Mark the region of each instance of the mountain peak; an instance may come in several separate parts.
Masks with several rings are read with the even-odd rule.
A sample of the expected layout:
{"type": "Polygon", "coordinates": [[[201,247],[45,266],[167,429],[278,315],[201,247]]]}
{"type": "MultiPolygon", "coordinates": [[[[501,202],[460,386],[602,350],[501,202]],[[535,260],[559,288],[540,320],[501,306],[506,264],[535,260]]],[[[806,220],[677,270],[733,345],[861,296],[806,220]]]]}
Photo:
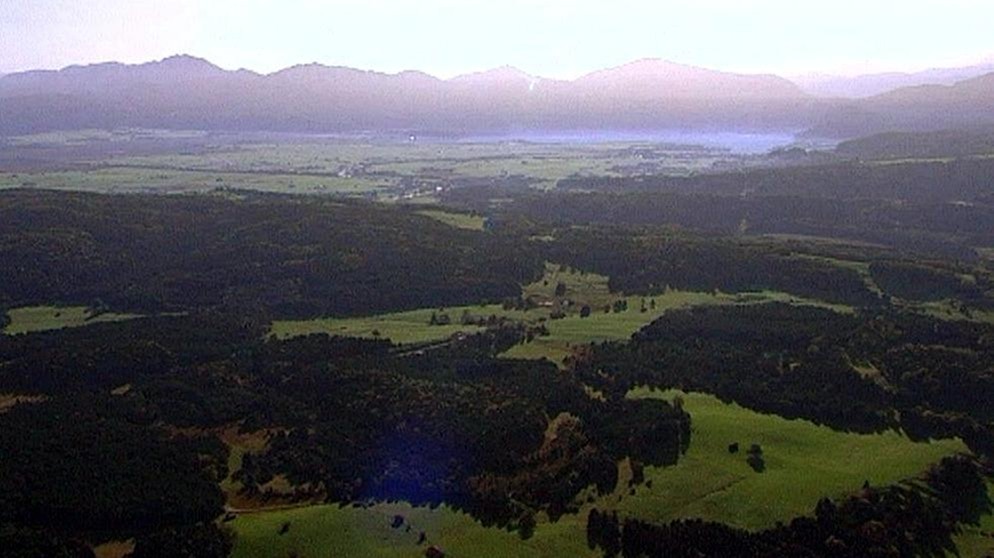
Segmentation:
{"type": "Polygon", "coordinates": [[[451,82],[478,82],[485,81],[489,82],[526,81],[530,82],[536,79],[522,70],[518,68],[508,65],[504,65],[494,68],[479,72],[464,74],[451,78],[451,82]]]}
{"type": "Polygon", "coordinates": [[[175,69],[190,70],[204,69],[219,70],[220,68],[205,59],[187,54],[180,54],[167,57],[160,60],[139,65],[147,67],[153,66],[164,67],[175,69]]]}

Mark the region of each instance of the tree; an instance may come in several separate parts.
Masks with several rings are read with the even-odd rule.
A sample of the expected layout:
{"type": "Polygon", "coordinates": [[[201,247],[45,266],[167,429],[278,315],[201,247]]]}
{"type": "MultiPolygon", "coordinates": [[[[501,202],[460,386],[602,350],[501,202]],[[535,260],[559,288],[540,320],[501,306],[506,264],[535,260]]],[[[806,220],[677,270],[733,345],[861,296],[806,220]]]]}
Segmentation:
{"type": "Polygon", "coordinates": [[[519,535],[522,540],[528,540],[534,535],[535,529],[537,524],[533,512],[528,511],[523,513],[519,520],[519,535]]]}
{"type": "Polygon", "coordinates": [[[752,444],[748,451],[747,463],[755,472],[762,473],[765,469],[765,463],[761,446],[758,444],[752,444]]]}
{"type": "Polygon", "coordinates": [[[558,297],[562,297],[566,295],[567,289],[567,285],[563,282],[559,281],[557,284],[554,292],[554,296],[558,297]]]}
{"type": "Polygon", "coordinates": [[[131,558],[163,558],[186,557],[209,558],[226,558],[231,552],[233,546],[231,533],[210,522],[189,526],[179,527],[164,530],[138,537],[131,558]]]}
{"type": "Polygon", "coordinates": [[[586,318],[590,316],[591,314],[591,309],[589,305],[583,305],[580,311],[580,317],[582,318],[586,318]]]}
{"type": "Polygon", "coordinates": [[[601,526],[601,514],[597,508],[593,508],[589,513],[588,516],[586,529],[587,533],[588,548],[592,550],[599,546],[601,526]]]}

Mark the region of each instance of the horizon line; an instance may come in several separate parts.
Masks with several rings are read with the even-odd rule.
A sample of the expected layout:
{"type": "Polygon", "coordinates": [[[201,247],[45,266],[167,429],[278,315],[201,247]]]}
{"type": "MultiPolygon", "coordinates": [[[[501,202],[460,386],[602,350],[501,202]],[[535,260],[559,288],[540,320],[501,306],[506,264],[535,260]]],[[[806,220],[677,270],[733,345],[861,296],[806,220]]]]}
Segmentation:
{"type": "Polygon", "coordinates": [[[6,76],[34,72],[57,72],[72,68],[117,64],[127,66],[137,66],[158,63],[175,58],[189,58],[205,62],[225,72],[248,72],[265,77],[298,67],[317,66],[328,68],[339,68],[393,76],[409,73],[419,73],[441,81],[450,81],[455,79],[507,69],[519,72],[528,78],[550,81],[571,82],[602,71],[615,69],[641,62],[659,62],[689,68],[729,74],[753,76],[772,76],[790,80],[819,78],[840,79],[889,74],[908,75],[936,70],[964,68],[994,64],[994,55],[980,56],[968,62],[941,64],[929,64],[911,69],[876,69],[864,71],[839,72],[830,70],[817,70],[781,72],[750,69],[740,70],[717,68],[680,62],[661,57],[647,56],[636,58],[620,63],[592,69],[571,77],[549,77],[533,73],[512,64],[505,64],[461,72],[446,76],[415,68],[396,70],[384,70],[354,66],[342,63],[331,63],[316,61],[294,63],[271,71],[260,71],[245,67],[226,67],[206,57],[185,52],[135,62],[114,60],[74,63],[58,67],[39,67],[20,69],[0,68],[0,74],[6,76]]]}

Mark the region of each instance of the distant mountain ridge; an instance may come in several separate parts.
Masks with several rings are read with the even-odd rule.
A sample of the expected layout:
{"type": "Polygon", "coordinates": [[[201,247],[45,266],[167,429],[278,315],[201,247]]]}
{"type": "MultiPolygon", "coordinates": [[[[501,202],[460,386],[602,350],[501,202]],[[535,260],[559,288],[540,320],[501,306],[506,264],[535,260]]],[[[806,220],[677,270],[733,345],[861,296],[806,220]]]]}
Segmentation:
{"type": "Polygon", "coordinates": [[[795,84],[774,76],[723,73],[656,60],[642,60],[567,81],[532,76],[515,68],[505,67],[443,80],[415,70],[393,74],[316,64],[298,65],[265,75],[247,71],[226,71],[203,59],[182,55],[137,65],[110,63],[70,67],[56,71],[29,71],[0,78],[0,133],[11,134],[82,127],[143,126],[149,127],[314,132],[340,132],[402,129],[482,133],[524,129],[632,128],[713,127],[783,128],[797,119],[792,115],[804,109],[809,99],[795,84]]]}
{"type": "Polygon", "coordinates": [[[837,104],[810,131],[811,135],[848,138],[884,132],[922,132],[961,129],[973,129],[994,124],[994,72],[948,85],[924,85],[902,88],[871,97],[837,104]]]}
{"type": "Polygon", "coordinates": [[[246,70],[228,71],[198,57],[180,55],[142,64],[107,63],[18,73],[0,77],[0,136],[69,129],[132,127],[242,131],[329,133],[408,131],[449,134],[499,134],[511,132],[589,130],[638,131],[671,129],[765,131],[798,131],[813,129],[813,133],[836,138],[893,130],[941,129],[967,122],[994,122],[994,74],[946,86],[916,87],[856,100],[815,98],[791,81],[774,75],[727,73],[656,59],[642,59],[568,80],[546,79],[506,66],[444,80],[419,71],[407,71],[391,74],[339,66],[305,63],[264,75],[246,70]]]}
{"type": "Polygon", "coordinates": [[[994,72],[994,61],[962,67],[928,69],[918,72],[889,72],[860,75],[849,77],[829,75],[813,75],[796,77],[791,80],[800,86],[806,93],[821,97],[862,98],[874,96],[898,89],[923,85],[952,85],[958,82],[994,72]]]}

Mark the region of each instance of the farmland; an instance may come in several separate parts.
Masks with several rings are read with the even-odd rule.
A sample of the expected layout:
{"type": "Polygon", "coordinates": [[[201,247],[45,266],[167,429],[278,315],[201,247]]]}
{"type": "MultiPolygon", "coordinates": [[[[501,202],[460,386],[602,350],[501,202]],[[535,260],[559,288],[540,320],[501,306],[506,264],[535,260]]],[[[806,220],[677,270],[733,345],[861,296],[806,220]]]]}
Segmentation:
{"type": "Polygon", "coordinates": [[[385,201],[431,201],[438,191],[461,185],[492,181],[506,181],[542,188],[553,188],[558,180],[568,177],[602,175],[621,176],[660,172],[680,175],[706,169],[720,161],[755,164],[752,159],[723,150],[650,142],[595,143],[580,145],[559,143],[501,142],[454,142],[428,138],[414,142],[385,139],[294,137],[287,143],[273,143],[271,138],[250,136],[209,136],[201,133],[152,130],[89,131],[40,134],[7,139],[14,167],[29,165],[19,172],[0,172],[0,188],[37,188],[122,193],[179,193],[202,192],[226,188],[297,194],[373,197],[385,201]],[[49,164],[38,168],[36,151],[42,150],[49,164]]]}

